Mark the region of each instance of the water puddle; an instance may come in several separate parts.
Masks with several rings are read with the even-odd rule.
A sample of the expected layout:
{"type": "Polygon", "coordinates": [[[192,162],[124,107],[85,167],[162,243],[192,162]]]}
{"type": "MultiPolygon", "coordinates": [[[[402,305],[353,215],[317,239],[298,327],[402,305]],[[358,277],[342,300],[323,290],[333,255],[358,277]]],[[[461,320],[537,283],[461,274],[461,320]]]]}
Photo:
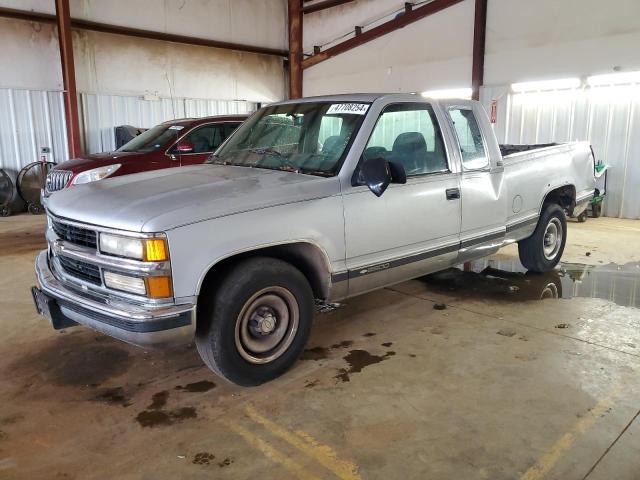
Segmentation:
{"type": "Polygon", "coordinates": [[[344,382],[350,382],[350,375],[356,373],[360,373],[365,367],[379,363],[395,355],[395,351],[389,351],[382,355],[375,355],[371,354],[367,351],[359,349],[355,349],[350,351],[344,358],[349,365],[349,368],[341,368],[335,378],[344,382]]]}
{"type": "Polygon", "coordinates": [[[530,273],[516,260],[499,260],[488,258],[423,277],[424,281],[432,288],[448,294],[462,294],[466,297],[490,298],[498,300],[521,301],[580,297],[585,298],[601,298],[623,306],[640,308],[640,262],[628,263],[623,265],[613,264],[595,266],[571,263],[561,263],[554,271],[542,274],[530,273]]]}
{"type": "Polygon", "coordinates": [[[139,423],[141,427],[148,427],[167,426],[188,419],[192,419],[197,417],[197,413],[195,407],[182,407],[171,411],[163,409],[167,403],[169,396],[169,392],[165,390],[157,393],[153,395],[151,404],[143,411],[138,414],[135,419],[139,423]]]}

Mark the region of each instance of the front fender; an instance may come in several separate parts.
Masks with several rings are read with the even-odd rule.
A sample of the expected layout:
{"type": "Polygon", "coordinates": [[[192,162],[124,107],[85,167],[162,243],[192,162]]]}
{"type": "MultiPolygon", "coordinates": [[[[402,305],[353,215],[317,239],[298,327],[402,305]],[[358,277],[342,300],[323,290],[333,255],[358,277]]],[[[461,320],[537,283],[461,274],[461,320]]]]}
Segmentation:
{"type": "Polygon", "coordinates": [[[235,255],[258,249],[293,243],[307,243],[315,246],[323,253],[331,272],[342,271],[345,263],[344,232],[344,225],[341,196],[336,195],[331,197],[260,209],[201,222],[174,229],[167,232],[172,266],[174,293],[176,298],[197,296],[207,273],[216,264],[235,255]]]}

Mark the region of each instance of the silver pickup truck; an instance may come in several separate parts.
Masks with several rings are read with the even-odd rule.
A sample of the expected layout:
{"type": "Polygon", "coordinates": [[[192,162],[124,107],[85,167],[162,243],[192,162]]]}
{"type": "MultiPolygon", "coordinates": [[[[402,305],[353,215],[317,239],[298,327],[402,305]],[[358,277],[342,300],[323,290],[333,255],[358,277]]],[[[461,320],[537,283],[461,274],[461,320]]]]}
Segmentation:
{"type": "Polygon", "coordinates": [[[566,240],[566,216],[581,213],[594,193],[594,169],[592,151],[587,143],[505,147],[509,155],[503,156],[481,104],[472,101],[432,100],[409,94],[362,94],[310,98],[268,105],[254,114],[202,165],[135,174],[79,186],[53,194],[48,201],[48,249],[37,256],[36,270],[39,286],[32,289],[38,311],[50,318],[55,329],[81,324],[130,343],[145,346],[195,342],[203,361],[214,371],[238,385],[256,385],[277,377],[293,364],[304,349],[317,303],[337,301],[494,253],[507,243],[518,242],[521,262],[530,270],[540,272],[553,269],[560,259],[566,240]]]}

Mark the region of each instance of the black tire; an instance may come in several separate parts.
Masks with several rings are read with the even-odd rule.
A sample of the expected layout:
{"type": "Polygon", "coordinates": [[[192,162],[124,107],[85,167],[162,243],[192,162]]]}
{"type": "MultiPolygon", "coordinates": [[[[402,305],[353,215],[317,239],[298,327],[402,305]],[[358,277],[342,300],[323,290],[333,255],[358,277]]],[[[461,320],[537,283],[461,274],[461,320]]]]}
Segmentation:
{"type": "Polygon", "coordinates": [[[232,268],[217,286],[201,293],[198,308],[198,326],[196,334],[196,345],[199,353],[206,365],[216,373],[234,383],[244,386],[255,386],[276,378],[289,369],[301,354],[309,336],[314,312],[314,298],[312,290],[305,276],[290,264],[274,258],[254,257],[242,261],[232,268]],[[274,347],[263,352],[259,350],[267,347],[273,340],[278,342],[274,347]],[[265,334],[262,329],[264,325],[270,332],[265,334]]]}
{"type": "Polygon", "coordinates": [[[586,210],[585,209],[582,213],[577,216],[577,220],[579,223],[583,223],[586,222],[588,215],[586,210]]]}
{"type": "Polygon", "coordinates": [[[598,218],[601,216],[602,212],[602,203],[592,204],[592,209],[591,216],[594,218],[598,218]]]}
{"type": "MultiPolygon", "coordinates": [[[[567,225],[565,213],[559,205],[553,204],[548,204],[543,206],[543,210],[535,230],[533,234],[526,239],[522,240],[518,243],[520,261],[527,270],[540,273],[551,271],[559,262],[565,248],[567,232],[567,225]],[[546,234],[552,222],[556,230],[561,230],[559,237],[560,242],[557,243],[558,234],[555,238],[556,242],[553,243],[553,251],[549,251],[548,238],[546,234]]],[[[553,233],[552,229],[549,233],[553,233]]]]}
{"type": "Polygon", "coordinates": [[[12,213],[11,209],[7,206],[2,206],[4,207],[0,207],[0,217],[7,217],[11,215],[12,213]]]}

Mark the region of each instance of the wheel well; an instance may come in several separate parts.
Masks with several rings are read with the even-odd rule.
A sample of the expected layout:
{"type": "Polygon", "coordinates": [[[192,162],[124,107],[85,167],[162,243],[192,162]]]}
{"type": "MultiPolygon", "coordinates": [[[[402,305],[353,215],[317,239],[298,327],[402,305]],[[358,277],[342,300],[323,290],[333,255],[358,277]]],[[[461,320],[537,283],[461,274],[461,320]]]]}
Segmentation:
{"type": "Polygon", "coordinates": [[[575,207],[576,191],[574,185],[566,185],[552,190],[546,194],[543,202],[543,206],[547,204],[557,204],[567,211],[571,215],[575,207]]]}
{"type": "Polygon", "coordinates": [[[277,245],[244,252],[225,258],[211,267],[204,278],[199,292],[211,288],[215,289],[228,271],[241,260],[256,256],[277,258],[290,264],[298,269],[308,280],[315,298],[325,299],[329,297],[330,285],[330,268],[327,258],[320,248],[310,243],[304,242],[296,242],[296,243],[277,245]]]}

